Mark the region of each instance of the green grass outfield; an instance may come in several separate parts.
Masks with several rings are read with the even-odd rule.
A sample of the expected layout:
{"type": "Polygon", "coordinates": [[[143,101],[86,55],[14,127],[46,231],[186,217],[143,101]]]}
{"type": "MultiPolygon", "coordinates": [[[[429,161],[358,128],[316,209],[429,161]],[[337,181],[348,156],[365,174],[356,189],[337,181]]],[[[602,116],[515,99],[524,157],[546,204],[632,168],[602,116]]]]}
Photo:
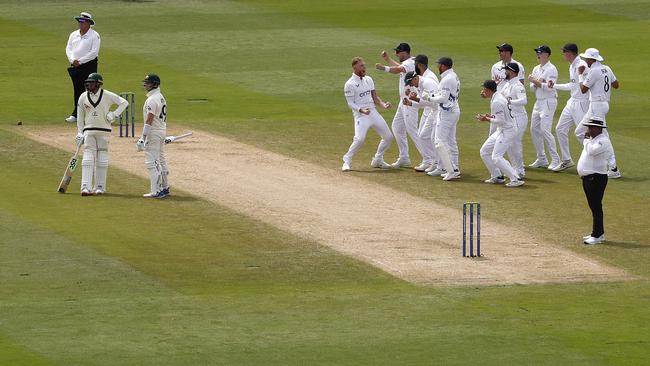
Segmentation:
{"type": "MultiPolygon", "coordinates": [[[[650,55],[648,30],[650,1],[516,2],[492,1],[486,6],[474,1],[407,3],[419,9],[387,1],[95,1],[0,1],[0,353],[0,365],[399,365],[447,364],[525,365],[646,365],[650,328],[650,218],[650,166],[647,154],[650,131],[647,122],[650,78],[644,70],[650,55]],[[56,150],[25,139],[14,124],[62,126],[71,106],[71,86],[66,72],[65,41],[76,25],[72,17],[83,10],[93,13],[102,39],[100,70],[110,91],[137,91],[138,110],[143,99],[140,80],[150,70],[160,74],[169,104],[169,123],[199,128],[338,170],[353,133],[352,119],[341,90],[350,73],[349,61],[358,54],[371,65],[380,61],[379,52],[408,40],[416,53],[453,56],[462,85],[459,131],[463,180],[449,184],[404,170],[396,174],[351,173],[455,208],[466,200],[481,200],[486,218],[525,227],[533,236],[627,270],[640,279],[623,283],[431,289],[408,284],[364,264],[181,191],[166,201],[145,201],[139,198],[148,183],[112,167],[109,182],[113,195],[93,200],[53,192],[70,152],[56,150]],[[534,46],[549,44],[562,82],[568,78],[567,66],[558,49],[568,41],[599,48],[621,82],[621,89],[614,91],[608,122],[624,179],[609,183],[604,204],[608,245],[586,248],[579,242],[590,226],[587,206],[576,174],[530,171],[525,189],[509,190],[480,183],[488,175],[477,153],[487,131],[470,117],[490,107],[478,96],[479,86],[497,57],[495,45],[507,41],[515,46],[515,57],[530,71],[535,63],[534,46]]],[[[381,96],[396,103],[397,77],[370,70],[381,96]]],[[[355,167],[365,170],[378,139],[373,133],[355,160],[355,167]]],[[[526,134],[526,161],[533,159],[531,140],[526,134]]],[[[571,140],[575,161],[580,154],[576,142],[571,140]]],[[[394,144],[386,160],[398,155],[394,144]]],[[[390,123],[393,111],[382,114],[390,123]]],[[[78,172],[71,190],[77,192],[78,172]]]]}

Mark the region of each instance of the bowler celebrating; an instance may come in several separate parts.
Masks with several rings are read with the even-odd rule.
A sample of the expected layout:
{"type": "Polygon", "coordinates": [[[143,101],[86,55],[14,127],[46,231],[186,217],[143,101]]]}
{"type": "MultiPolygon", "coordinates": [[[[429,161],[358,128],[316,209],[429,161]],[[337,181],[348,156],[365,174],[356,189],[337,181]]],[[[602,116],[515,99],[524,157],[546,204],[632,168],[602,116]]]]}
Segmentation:
{"type": "Polygon", "coordinates": [[[379,106],[384,109],[390,109],[390,103],[382,101],[377,95],[375,89],[374,82],[370,76],[366,76],[366,66],[362,57],[354,57],[352,61],[353,74],[345,84],[344,88],[344,92],[347,103],[353,113],[355,130],[355,135],[347,153],[343,157],[343,162],[342,171],[346,172],[351,169],[352,159],[356,153],[364,143],[368,129],[372,127],[382,138],[377,149],[375,156],[371,163],[371,167],[386,169],[392,168],[389,164],[385,163],[383,156],[390,146],[393,136],[388,126],[383,118],[377,111],[375,106],[379,106]]]}
{"type": "MultiPolygon", "coordinates": [[[[399,152],[399,158],[392,166],[395,168],[407,167],[411,165],[407,135],[411,137],[422,156],[424,156],[417,136],[418,128],[418,109],[399,102],[392,124],[392,130],[398,146],[399,152]]],[[[389,67],[379,63],[375,65],[378,70],[400,75],[399,82],[399,96],[401,101],[408,96],[407,89],[404,82],[404,77],[406,73],[415,71],[415,59],[410,56],[410,45],[406,43],[401,43],[394,49],[400,63],[390,58],[386,51],[382,51],[382,57],[389,63],[389,67]]]]}

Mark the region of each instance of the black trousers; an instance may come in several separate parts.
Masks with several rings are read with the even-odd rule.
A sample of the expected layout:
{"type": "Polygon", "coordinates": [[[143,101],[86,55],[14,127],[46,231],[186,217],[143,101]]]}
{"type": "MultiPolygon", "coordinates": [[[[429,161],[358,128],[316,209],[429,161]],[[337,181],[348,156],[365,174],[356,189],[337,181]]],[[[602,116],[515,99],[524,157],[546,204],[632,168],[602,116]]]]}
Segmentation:
{"type": "Polygon", "coordinates": [[[74,90],[74,101],[73,99],[74,106],[73,111],[70,115],[77,117],[77,106],[78,100],[82,93],[85,92],[85,81],[90,73],[97,72],[98,66],[98,60],[96,57],[95,59],[83,64],[76,68],[71,66],[68,68],[68,72],[72,81],[74,90]]]}
{"type": "Polygon", "coordinates": [[[583,189],[587,199],[588,204],[592,212],[593,222],[591,237],[599,237],[604,234],[604,230],[602,201],[608,181],[608,176],[605,174],[592,174],[582,177],[583,189]]]}

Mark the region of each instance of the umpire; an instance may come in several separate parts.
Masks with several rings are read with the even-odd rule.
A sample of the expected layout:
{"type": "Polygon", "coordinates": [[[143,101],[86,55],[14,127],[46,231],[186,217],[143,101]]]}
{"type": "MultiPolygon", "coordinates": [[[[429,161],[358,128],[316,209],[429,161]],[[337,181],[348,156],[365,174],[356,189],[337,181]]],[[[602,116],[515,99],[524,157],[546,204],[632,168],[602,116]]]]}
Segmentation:
{"type": "Polygon", "coordinates": [[[590,245],[603,243],[605,240],[604,231],[602,201],[608,181],[608,160],[614,152],[610,141],[607,135],[603,134],[603,128],[607,128],[601,118],[592,118],[589,122],[584,124],[588,129],[583,142],[583,149],[577,167],[578,173],[582,179],[583,188],[590,208],[592,212],[593,224],[592,231],[590,235],[583,237],[584,243],[590,245]]]}
{"type": "Polygon", "coordinates": [[[78,29],[70,34],[66,48],[66,54],[70,64],[68,68],[68,72],[72,81],[74,90],[73,111],[69,117],[65,119],[66,122],[73,123],[77,121],[77,103],[80,96],[85,90],[85,81],[90,74],[97,72],[98,66],[98,55],[100,47],[100,37],[98,33],[90,27],[96,24],[90,13],[85,12],[81,12],[79,16],[74,17],[78,23],[78,29]]]}

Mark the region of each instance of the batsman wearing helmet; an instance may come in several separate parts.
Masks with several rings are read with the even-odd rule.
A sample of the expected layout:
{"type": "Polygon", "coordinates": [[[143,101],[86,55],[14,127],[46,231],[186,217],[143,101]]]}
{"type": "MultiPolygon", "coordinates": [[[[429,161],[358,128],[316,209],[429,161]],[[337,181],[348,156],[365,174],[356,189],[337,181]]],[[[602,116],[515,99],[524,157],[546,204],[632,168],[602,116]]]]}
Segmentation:
{"type": "Polygon", "coordinates": [[[166,122],[167,108],[166,101],[160,90],[160,79],[158,75],[154,74],[147,74],[143,81],[143,86],[147,93],[147,98],[143,107],[143,119],[144,121],[142,135],[136,144],[138,151],[144,151],[145,155],[145,162],[150,178],[150,192],[143,195],[146,198],[164,198],[170,194],[167,177],[169,173],[167,167],[164,151],[165,140],[166,136],[166,122]]]}
{"type": "Polygon", "coordinates": [[[108,148],[111,131],[111,124],[128,106],[128,102],[116,94],[102,88],[104,78],[98,73],[91,73],[85,81],[86,92],[79,97],[77,111],[77,132],[76,141],[77,145],[85,144],[82,162],[81,196],[97,195],[105,193],[108,164],[108,148]],[[113,105],[119,105],[115,111],[109,111],[113,105]],[[93,184],[93,174],[94,176],[94,187],[93,184]]]}

